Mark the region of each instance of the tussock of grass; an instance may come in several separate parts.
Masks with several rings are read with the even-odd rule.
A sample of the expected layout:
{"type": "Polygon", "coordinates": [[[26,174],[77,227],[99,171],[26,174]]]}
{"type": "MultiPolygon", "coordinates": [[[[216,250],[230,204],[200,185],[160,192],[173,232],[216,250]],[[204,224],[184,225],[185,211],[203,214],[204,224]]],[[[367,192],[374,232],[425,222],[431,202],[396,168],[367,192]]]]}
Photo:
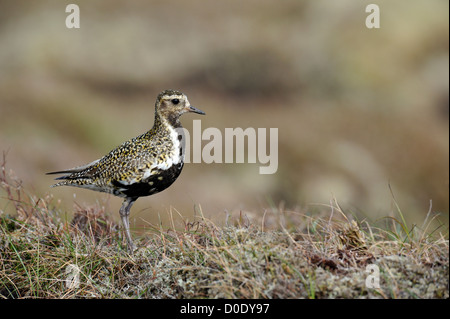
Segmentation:
{"type": "Polygon", "coordinates": [[[103,208],[75,206],[74,217],[68,222],[51,196],[40,198],[26,194],[19,181],[10,177],[3,164],[0,172],[1,196],[5,196],[15,212],[13,217],[0,210],[0,296],[4,298],[273,298],[448,298],[448,235],[416,228],[410,229],[398,219],[391,219],[393,225],[383,230],[367,223],[348,219],[336,203],[326,218],[286,211],[278,212],[275,217],[283,220],[278,228],[268,229],[263,222],[258,226],[243,215],[227,219],[225,225],[220,227],[203,217],[191,222],[184,220],[182,227],[166,229],[153,227],[150,234],[139,239],[137,243],[140,248],[131,256],[126,251],[125,242],[117,225],[105,212],[103,208]],[[367,288],[366,283],[368,265],[377,265],[380,271],[380,288],[367,288]]]}

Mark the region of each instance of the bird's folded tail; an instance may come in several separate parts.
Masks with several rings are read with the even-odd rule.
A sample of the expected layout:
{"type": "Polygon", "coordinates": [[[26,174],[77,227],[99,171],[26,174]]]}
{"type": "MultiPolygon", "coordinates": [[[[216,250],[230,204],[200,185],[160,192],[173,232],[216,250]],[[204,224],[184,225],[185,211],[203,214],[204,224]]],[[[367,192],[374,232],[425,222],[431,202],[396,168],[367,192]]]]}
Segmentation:
{"type": "Polygon", "coordinates": [[[69,181],[72,180],[87,178],[87,176],[82,176],[82,174],[76,174],[82,172],[86,170],[99,162],[101,160],[97,160],[88,164],[81,166],[65,170],[50,172],[46,173],[46,175],[52,175],[63,174],[65,175],[55,178],[55,180],[65,180],[65,181],[52,185],[51,187],[61,186],[71,184],[69,181]]]}

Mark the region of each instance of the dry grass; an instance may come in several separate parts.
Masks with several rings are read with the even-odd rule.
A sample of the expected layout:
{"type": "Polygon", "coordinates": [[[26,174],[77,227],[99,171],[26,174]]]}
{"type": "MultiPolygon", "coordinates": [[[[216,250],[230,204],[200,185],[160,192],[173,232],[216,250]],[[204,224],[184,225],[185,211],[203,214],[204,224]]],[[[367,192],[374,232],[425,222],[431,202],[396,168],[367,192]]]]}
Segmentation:
{"type": "Polygon", "coordinates": [[[244,214],[228,218],[221,228],[204,217],[200,209],[200,218],[191,222],[184,220],[182,227],[175,227],[175,221],[169,229],[154,226],[136,242],[140,248],[131,256],[126,251],[125,242],[116,224],[100,206],[89,207],[75,206],[73,218],[69,222],[58,208],[58,203],[50,196],[39,198],[26,192],[18,179],[11,177],[3,163],[0,174],[1,196],[6,197],[16,213],[13,217],[0,210],[0,297],[5,298],[247,298],[449,298],[448,267],[448,234],[446,229],[426,229],[431,220],[426,221],[423,228],[407,228],[401,210],[398,218],[389,219],[388,226],[382,229],[363,221],[350,220],[335,201],[323,217],[275,209],[264,217],[278,219],[278,229],[268,229],[263,220],[259,225],[252,224],[244,214]],[[380,288],[366,287],[367,265],[378,265],[380,272],[380,288]]]}

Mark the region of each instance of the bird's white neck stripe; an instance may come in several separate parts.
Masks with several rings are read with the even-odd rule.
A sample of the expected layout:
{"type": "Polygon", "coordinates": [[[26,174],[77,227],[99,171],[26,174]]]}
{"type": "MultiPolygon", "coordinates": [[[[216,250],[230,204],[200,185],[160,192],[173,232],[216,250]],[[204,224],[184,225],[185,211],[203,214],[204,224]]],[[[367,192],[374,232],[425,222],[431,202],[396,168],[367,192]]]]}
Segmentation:
{"type": "Polygon", "coordinates": [[[184,162],[184,151],[183,149],[181,153],[180,151],[180,147],[183,147],[182,142],[178,137],[180,134],[177,130],[170,126],[168,126],[168,129],[170,133],[170,138],[172,142],[172,148],[170,153],[171,153],[166,159],[164,162],[158,163],[156,163],[151,167],[154,168],[162,170],[166,170],[173,166],[171,165],[176,165],[181,163],[184,162]]]}

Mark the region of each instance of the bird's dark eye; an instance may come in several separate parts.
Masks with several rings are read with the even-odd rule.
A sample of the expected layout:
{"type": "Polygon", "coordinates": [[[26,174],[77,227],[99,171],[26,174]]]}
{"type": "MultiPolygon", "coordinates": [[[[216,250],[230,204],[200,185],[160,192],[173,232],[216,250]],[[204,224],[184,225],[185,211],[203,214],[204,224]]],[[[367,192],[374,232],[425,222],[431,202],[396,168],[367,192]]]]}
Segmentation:
{"type": "Polygon", "coordinates": [[[179,102],[179,99],[172,99],[171,102],[176,105],[179,104],[180,100],[179,102]]]}

